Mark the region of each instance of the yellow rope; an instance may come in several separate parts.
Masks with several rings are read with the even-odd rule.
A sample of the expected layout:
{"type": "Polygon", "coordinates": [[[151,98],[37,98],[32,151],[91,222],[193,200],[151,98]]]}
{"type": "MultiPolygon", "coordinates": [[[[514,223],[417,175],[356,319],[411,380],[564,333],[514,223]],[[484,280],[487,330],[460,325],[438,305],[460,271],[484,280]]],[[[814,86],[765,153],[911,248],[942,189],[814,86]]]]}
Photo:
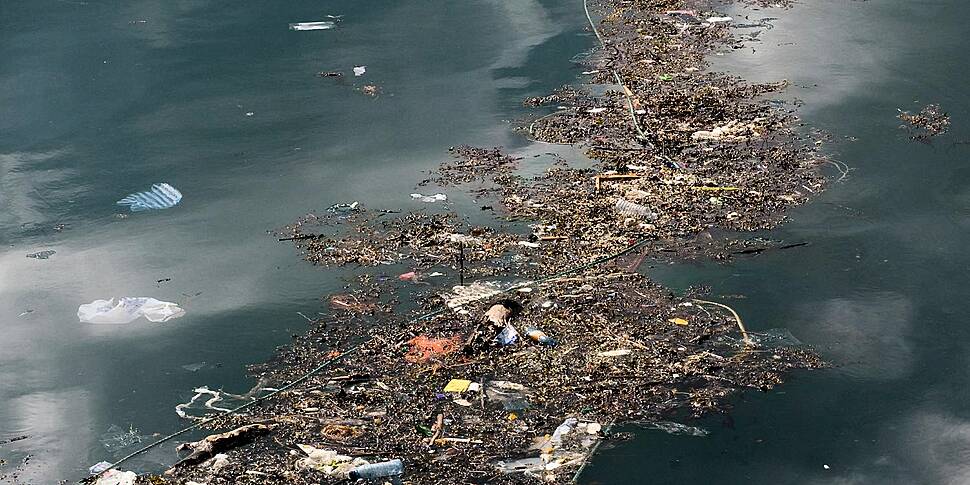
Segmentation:
{"type": "Polygon", "coordinates": [[[746,345],[750,345],[753,343],[751,340],[739,314],[733,309],[727,305],[720,303],[711,301],[696,299],[691,300],[697,303],[714,305],[725,309],[731,312],[735,319],[742,335],[746,345]]]}

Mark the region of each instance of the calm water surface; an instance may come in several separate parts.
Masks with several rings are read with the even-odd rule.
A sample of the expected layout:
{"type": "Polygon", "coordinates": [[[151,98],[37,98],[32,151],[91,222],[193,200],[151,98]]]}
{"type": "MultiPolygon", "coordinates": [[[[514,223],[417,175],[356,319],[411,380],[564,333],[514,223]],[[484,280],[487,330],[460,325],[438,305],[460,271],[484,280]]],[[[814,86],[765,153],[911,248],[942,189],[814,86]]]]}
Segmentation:
{"type": "MultiPolygon", "coordinates": [[[[30,456],[22,482],[43,483],[82,476],[89,465],[126,454],[118,430],[141,436],[174,431],[185,424],[172,409],[201,385],[241,392],[251,387],[244,365],[266,360],[306,323],[295,311],[318,312],[321,297],[341,287],[339,274],[310,267],[266,233],[311,210],[354,199],[375,206],[409,208],[413,184],[457,142],[538,151],[512,132],[506,120],[526,116],[520,100],[573,81],[580,70],[567,59],[592,45],[578,2],[532,1],[416,2],[376,5],[348,1],[222,2],[0,1],[0,439],[25,434],[28,439],[0,447],[6,473],[30,456]],[[181,303],[188,315],[167,323],[100,326],[77,323],[77,305],[110,296],[148,296],[181,303]],[[119,219],[115,200],[164,180],[186,194],[176,208],[119,219]],[[335,31],[288,32],[287,23],[325,20],[327,15],[345,15],[335,31]],[[371,99],[355,89],[369,83],[382,87],[381,96],[371,99]],[[58,251],[48,260],[27,259],[24,254],[47,249],[58,251]],[[316,78],[316,71],[347,72],[342,80],[316,78]],[[368,66],[363,78],[349,75],[354,64],[368,66]]],[[[968,268],[966,218],[970,211],[968,126],[965,6],[959,2],[850,2],[819,0],[787,12],[754,11],[750,18],[779,17],[753,46],[718,58],[718,64],[754,79],[792,79],[786,100],[803,100],[805,122],[836,134],[831,150],[855,169],[849,178],[806,207],[773,237],[812,245],[722,265],[678,264],[653,269],[653,275],[675,288],[708,283],[716,295],[745,295],[731,301],[752,329],[785,327],[836,365],[830,370],[801,374],[777,391],[740,398],[732,415],[688,423],[710,431],[704,438],[630,428],[635,438],[601,452],[580,479],[588,483],[963,483],[970,481],[970,411],[967,407],[968,330],[963,307],[968,268]],[[896,108],[919,109],[915,102],[940,102],[953,116],[952,132],[928,146],[908,141],[897,128],[896,108]]],[[[145,471],[175,460],[167,445],[131,464],[145,471]]],[[[459,207],[468,199],[452,192],[459,207]]]]}

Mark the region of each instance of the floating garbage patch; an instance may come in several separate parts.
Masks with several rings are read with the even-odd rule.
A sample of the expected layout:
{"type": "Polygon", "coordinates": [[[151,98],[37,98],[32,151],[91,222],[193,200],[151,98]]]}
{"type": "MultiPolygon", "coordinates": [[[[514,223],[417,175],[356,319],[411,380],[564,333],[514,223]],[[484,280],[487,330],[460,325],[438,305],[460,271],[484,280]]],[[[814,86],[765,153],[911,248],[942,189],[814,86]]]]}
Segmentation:
{"type": "Polygon", "coordinates": [[[77,314],[80,322],[98,324],[126,324],[143,317],[152,322],[165,322],[185,315],[185,311],[175,303],[162,301],[147,297],[122,297],[116,301],[114,297],[107,300],[96,300],[90,303],[80,305],[77,314]]]}
{"type": "Polygon", "coordinates": [[[131,194],[117,202],[117,205],[128,206],[131,212],[135,212],[170,208],[179,203],[183,196],[177,189],[166,183],[153,184],[151,190],[131,194]]]}

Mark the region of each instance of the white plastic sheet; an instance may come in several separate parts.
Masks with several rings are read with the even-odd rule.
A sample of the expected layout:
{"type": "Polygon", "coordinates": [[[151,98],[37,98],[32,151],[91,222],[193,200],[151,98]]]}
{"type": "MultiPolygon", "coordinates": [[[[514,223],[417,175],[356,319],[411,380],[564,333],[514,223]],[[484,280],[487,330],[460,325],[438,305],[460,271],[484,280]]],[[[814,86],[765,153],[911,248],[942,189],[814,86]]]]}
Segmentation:
{"type": "Polygon", "coordinates": [[[121,297],[117,301],[113,298],[106,300],[96,300],[91,303],[79,305],[77,314],[80,321],[85,323],[104,324],[127,324],[143,316],[151,322],[164,322],[184,315],[186,311],[174,303],[161,301],[153,298],[143,297],[121,297]]]}

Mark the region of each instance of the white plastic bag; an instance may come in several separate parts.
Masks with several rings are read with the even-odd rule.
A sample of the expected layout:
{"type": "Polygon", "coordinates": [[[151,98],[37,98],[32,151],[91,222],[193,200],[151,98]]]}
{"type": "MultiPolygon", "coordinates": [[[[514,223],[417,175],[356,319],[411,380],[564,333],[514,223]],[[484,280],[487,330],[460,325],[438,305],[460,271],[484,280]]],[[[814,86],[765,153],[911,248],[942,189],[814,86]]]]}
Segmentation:
{"type": "Polygon", "coordinates": [[[114,298],[107,300],[96,300],[92,303],[79,305],[77,316],[81,322],[99,324],[127,324],[143,316],[151,322],[164,322],[184,315],[185,311],[175,303],[160,301],[154,298],[142,297],[121,297],[116,303],[114,298]]]}

